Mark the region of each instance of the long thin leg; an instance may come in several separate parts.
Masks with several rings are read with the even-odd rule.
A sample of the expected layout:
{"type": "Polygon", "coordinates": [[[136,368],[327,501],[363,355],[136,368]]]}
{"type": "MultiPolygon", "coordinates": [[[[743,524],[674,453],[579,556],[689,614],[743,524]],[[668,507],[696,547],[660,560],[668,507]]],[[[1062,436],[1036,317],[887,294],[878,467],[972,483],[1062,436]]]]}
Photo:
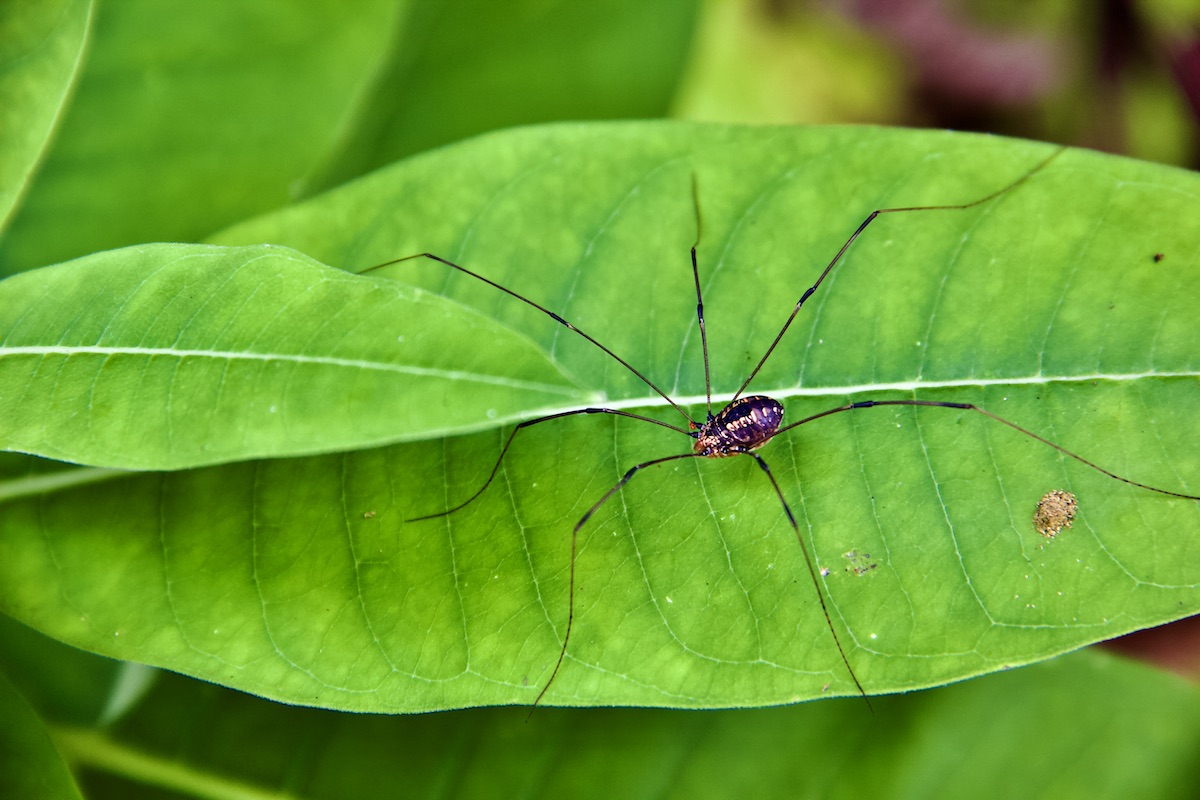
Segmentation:
{"type": "Polygon", "coordinates": [[[870,702],[849,661],[831,619],[815,566],[795,518],[775,478],[768,465],[762,457],[753,451],[742,451],[747,455],[753,458],[769,479],[791,525],[795,533],[808,570],[812,579],[824,617],[840,656],[859,693],[870,708],[870,702]]]}
{"type": "Polygon", "coordinates": [[[698,193],[697,177],[693,172],[692,177],[692,193],[696,224],[696,239],[691,249],[691,260],[697,303],[696,310],[701,340],[705,375],[706,397],[706,418],[709,422],[713,419],[712,408],[712,398],[709,351],[707,342],[701,285],[698,273],[697,252],[702,233],[702,224],[698,193]]]}
{"type": "Polygon", "coordinates": [[[480,496],[490,484],[498,473],[500,465],[519,431],[537,424],[574,415],[602,413],[649,422],[690,436],[689,432],[681,428],[658,420],[624,411],[604,408],[584,408],[557,413],[519,423],[510,434],[503,447],[488,477],[480,488],[463,502],[447,510],[406,520],[406,522],[416,522],[448,515],[462,509],[480,496]]]}
{"type": "Polygon", "coordinates": [[[1148,485],[1114,473],[1083,457],[1019,425],[971,403],[963,403],[906,399],[896,400],[872,400],[855,402],[824,411],[781,427],[776,433],[776,436],[788,430],[837,413],[861,409],[888,406],[915,406],[948,408],[973,411],[1007,426],[1109,477],[1133,486],[1161,494],[1191,500],[1200,500],[1200,496],[1172,491],[1148,485]]]}
{"type": "Polygon", "coordinates": [[[802,295],[779,332],[763,356],[734,395],[733,401],[740,397],[771,355],[806,301],[817,289],[854,242],[876,218],[883,214],[918,211],[965,210],[987,202],[1018,187],[1043,169],[1067,148],[1063,146],[1015,181],[984,197],[966,204],[905,207],[879,209],[870,213],[838,251],[818,278],[802,295]]]}
{"type": "Polygon", "coordinates": [[[540,703],[555,679],[565,657],[573,624],[577,542],[578,532],[590,518],[638,472],[645,468],[670,461],[702,457],[699,453],[690,452],[658,458],[632,466],[617,483],[586,512],[576,524],[571,535],[569,578],[568,613],[567,623],[560,652],[551,674],[531,707],[530,714],[540,703]]]}
{"type": "Polygon", "coordinates": [[[392,265],[419,258],[425,258],[440,263],[489,285],[538,310],[563,326],[579,335],[621,364],[661,397],[692,424],[690,416],[662,390],[638,370],[607,347],[556,313],[525,297],[485,277],[449,260],[431,253],[424,252],[392,260],[366,269],[358,274],[363,274],[392,265]]]}

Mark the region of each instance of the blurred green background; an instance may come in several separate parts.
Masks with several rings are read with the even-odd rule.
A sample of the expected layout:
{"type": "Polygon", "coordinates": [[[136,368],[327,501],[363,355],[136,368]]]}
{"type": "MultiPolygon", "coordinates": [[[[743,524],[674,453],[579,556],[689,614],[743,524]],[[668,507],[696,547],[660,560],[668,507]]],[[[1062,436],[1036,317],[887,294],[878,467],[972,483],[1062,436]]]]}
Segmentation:
{"type": "Polygon", "coordinates": [[[1074,145],[1195,168],[1200,162],[1196,122],[1200,109],[1200,5],[1188,0],[1141,2],[1137,0],[1020,0],[1016,2],[933,0],[752,0],[737,2],[704,3],[695,51],[674,112],[691,118],[749,122],[814,123],[849,122],[974,130],[1074,145]]]}
{"type": "MultiPolygon", "coordinates": [[[[656,0],[421,0],[188,2],[184,0],[4,0],[0,5],[0,275],[148,240],[196,242],[245,219],[301,200],[400,158],[494,129],[550,121],[660,117],[738,123],[801,124],[844,122],[978,130],[1087,147],[1195,168],[1200,164],[1200,5],[1193,0],[977,0],[656,0]]],[[[874,717],[859,703],[822,703],[770,712],[541,711],[526,725],[523,712],[480,711],[401,719],[367,718],[286,708],[192,681],[77,653],[6,620],[0,631],[0,722],[0,797],[73,797],[125,797],[612,796],[721,796],[732,794],[871,796],[1193,796],[1200,764],[1200,700],[1193,684],[1092,653],[939,691],[880,701],[874,717]]],[[[1194,623],[1154,640],[1122,644],[1197,678],[1194,623]]],[[[26,474],[26,463],[4,460],[5,478],[26,474]]]]}
{"type": "Polygon", "coordinates": [[[548,121],[663,117],[736,123],[804,124],[846,122],[977,130],[1087,147],[1190,167],[1200,164],[1200,7],[1193,0],[965,2],[949,0],[661,0],[653,3],[454,0],[364,0],[351,11],[326,0],[200,4],[176,0],[93,3],[82,0],[10,0],[0,7],[0,62],[10,66],[0,88],[10,120],[0,130],[11,157],[0,175],[0,272],[11,272],[141,241],[196,241],[248,216],[283,206],[404,156],[497,128],[548,121]]]}

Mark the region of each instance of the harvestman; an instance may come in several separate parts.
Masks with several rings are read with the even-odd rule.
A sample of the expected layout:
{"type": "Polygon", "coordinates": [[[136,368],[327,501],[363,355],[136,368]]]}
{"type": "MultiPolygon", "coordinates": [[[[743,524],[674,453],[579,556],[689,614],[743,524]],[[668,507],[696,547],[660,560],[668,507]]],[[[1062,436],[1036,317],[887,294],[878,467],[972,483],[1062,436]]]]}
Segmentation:
{"type": "Polygon", "coordinates": [[[367,272],[418,258],[430,259],[487,284],[536,309],[592,344],[632,373],[686,419],[686,428],[634,413],[602,407],[569,410],[520,422],[510,433],[487,479],[469,498],[448,510],[406,520],[410,523],[454,514],[478,498],[491,484],[518,433],[534,425],[579,414],[606,414],[638,420],[674,430],[693,439],[692,451],[655,458],[632,466],[577,522],[571,534],[567,623],[560,651],[549,678],[533,703],[535,708],[546,695],[565,659],[573,623],[576,561],[578,533],[588,520],[640,470],[659,464],[690,458],[721,458],[742,455],[752,458],[768,479],[797,538],[831,636],[852,681],[863,698],[867,695],[850,663],[833,624],[815,566],[792,511],[767,462],[756,451],[779,434],[831,415],[854,410],[888,406],[919,406],[973,411],[1000,423],[1118,481],[1161,494],[1191,500],[1200,500],[1197,496],[1161,489],[1120,476],[1010,421],[971,403],[908,399],[859,401],[832,408],[783,426],[784,407],[777,401],[764,395],[742,395],[775,350],[805,302],[812,296],[857,238],[879,215],[904,212],[965,210],[983,204],[1013,190],[1042,170],[1066,149],[1062,147],[1013,182],[977,200],[965,204],[885,208],[872,211],[842,245],[811,287],[804,291],[773,341],[727,404],[714,415],[704,309],[697,262],[701,223],[698,195],[693,175],[693,200],[698,235],[691,249],[691,261],[697,302],[696,311],[704,360],[706,395],[705,421],[697,422],[665,392],[624,359],[555,312],[475,272],[432,253],[418,253],[371,267],[367,272]]]}

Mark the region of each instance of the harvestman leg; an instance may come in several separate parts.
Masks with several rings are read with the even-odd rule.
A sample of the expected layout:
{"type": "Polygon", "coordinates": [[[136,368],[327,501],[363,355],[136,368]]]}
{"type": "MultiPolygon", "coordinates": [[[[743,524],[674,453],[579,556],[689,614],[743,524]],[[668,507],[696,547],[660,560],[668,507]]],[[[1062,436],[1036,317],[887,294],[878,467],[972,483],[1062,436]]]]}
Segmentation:
{"type": "Polygon", "coordinates": [[[804,304],[817,290],[825,279],[860,235],[881,215],[904,212],[923,211],[964,210],[978,206],[1007,193],[1017,188],[1043,169],[1067,149],[1063,147],[1057,150],[1015,181],[977,200],[964,204],[902,207],[879,209],[872,211],[855,230],[834,256],[815,282],[802,294],[782,327],[764,354],[734,395],[732,402],[738,399],[756,376],[777,347],[804,304]]]}
{"type": "MultiPolygon", "coordinates": [[[[678,432],[692,438],[697,424],[674,400],[638,370],[607,347],[553,311],[479,274],[437,255],[425,252],[383,263],[364,272],[419,258],[432,260],[483,282],[538,310],[558,323],[581,336],[628,369],[687,420],[688,430],[645,416],[608,408],[586,408],[557,413],[519,423],[510,434],[484,484],[465,501],[447,510],[406,520],[412,522],[440,517],[456,512],[478,498],[493,481],[505,456],[519,431],[540,423],[574,415],[603,413],[652,423],[678,432]]],[[[702,456],[696,453],[686,453],[652,460],[635,466],[626,472],[622,479],[585,513],[572,531],[569,582],[568,619],[562,646],[551,677],[542,688],[531,709],[536,708],[551,685],[564,659],[573,621],[577,539],[578,531],[603,504],[643,468],[668,461],[702,456]]],[[[708,418],[712,420],[708,351],[704,329],[703,308],[698,272],[696,252],[699,242],[699,203],[693,174],[693,192],[697,221],[697,238],[690,251],[697,296],[697,312],[703,343],[708,411],[708,418]]]]}
{"type": "Polygon", "coordinates": [[[521,422],[513,430],[508,437],[488,477],[479,489],[463,502],[449,509],[439,512],[408,519],[404,522],[415,522],[445,516],[455,512],[470,504],[486,490],[496,476],[503,460],[518,433],[527,428],[545,422],[566,417],[584,414],[608,414],[648,422],[688,435],[687,431],[659,420],[619,410],[597,407],[591,407],[561,412],[521,422]]]}
{"type": "MultiPolygon", "coordinates": [[[[769,479],[784,510],[789,523],[794,531],[815,589],[830,632],[844,664],[849,665],[849,660],[833,625],[815,565],[801,533],[797,522],[787,502],[777,481],[765,460],[759,455],[751,451],[744,452],[753,458],[769,479]]],[[[847,669],[860,695],[871,710],[871,704],[856,674],[852,669],[847,669]]]]}
{"type": "MultiPolygon", "coordinates": [[[[569,572],[568,617],[560,652],[550,677],[531,706],[531,711],[536,708],[552,684],[564,659],[573,625],[574,607],[574,594],[578,532],[599,508],[614,495],[639,471],[647,467],[679,459],[703,457],[696,453],[691,452],[658,458],[634,466],[583,515],[573,528],[571,536],[569,572]]],[[[436,518],[454,513],[472,502],[482,494],[494,479],[505,456],[519,431],[537,424],[569,416],[602,413],[649,422],[691,436],[688,432],[677,427],[648,417],[613,409],[601,408],[586,408],[553,414],[519,423],[510,434],[485,482],[471,496],[461,503],[445,511],[404,520],[409,523],[436,518]]],[[[784,502],[784,508],[791,520],[791,513],[784,502]]]]}
{"type": "Polygon", "coordinates": [[[855,410],[887,406],[912,406],[955,409],[973,411],[1002,424],[1071,458],[1109,477],[1132,486],[1169,496],[1190,500],[1200,500],[1200,496],[1196,496],[1151,486],[1114,473],[1083,457],[1019,425],[974,404],[944,401],[932,401],[912,399],[899,399],[895,400],[877,400],[859,401],[823,411],[798,421],[783,426],[777,431],[776,435],[797,427],[834,414],[855,410]]]}
{"type": "MultiPolygon", "coordinates": [[[[552,684],[565,658],[573,622],[575,571],[578,532],[601,507],[628,483],[635,474],[645,468],[667,462],[689,458],[706,458],[701,453],[690,452],[662,457],[640,463],[628,469],[621,479],[600,498],[579,520],[572,531],[569,582],[568,617],[560,653],[550,676],[531,708],[536,708],[552,684]]],[[[845,651],[833,626],[816,571],[807,546],[802,537],[798,525],[777,481],[765,460],[754,451],[742,450],[738,452],[753,458],[768,478],[795,533],[808,570],[812,578],[825,619],[843,662],[849,664],[845,651]]],[[[870,709],[870,702],[855,673],[850,669],[850,676],[870,709]]]]}
{"type": "Polygon", "coordinates": [[[574,591],[576,571],[576,561],[578,532],[595,513],[613,496],[626,485],[635,474],[645,468],[667,462],[689,458],[697,458],[704,457],[697,453],[691,452],[661,457],[640,463],[628,469],[621,479],[590,507],[575,525],[571,534],[569,577],[568,610],[567,624],[559,654],[549,679],[544,685],[531,707],[530,714],[537,707],[552,684],[564,660],[573,624],[574,608],[574,591]]]}
{"type": "MultiPolygon", "coordinates": [[[[556,322],[579,335],[615,360],[636,376],[684,417],[690,426],[694,424],[690,416],[668,395],[641,372],[600,342],[558,314],[531,300],[483,276],[449,260],[428,252],[424,252],[392,260],[372,267],[358,274],[363,274],[389,266],[420,258],[432,260],[478,280],[497,289],[545,314],[556,322]]],[[[656,424],[666,425],[660,422],[656,424]]]]}

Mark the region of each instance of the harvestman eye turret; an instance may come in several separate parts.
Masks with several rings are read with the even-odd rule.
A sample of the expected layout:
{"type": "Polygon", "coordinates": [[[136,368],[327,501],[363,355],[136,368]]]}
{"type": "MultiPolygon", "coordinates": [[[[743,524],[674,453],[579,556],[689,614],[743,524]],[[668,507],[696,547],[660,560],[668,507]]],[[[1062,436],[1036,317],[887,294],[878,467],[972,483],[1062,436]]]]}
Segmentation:
{"type": "Polygon", "coordinates": [[[453,514],[477,499],[490,486],[518,433],[535,425],[580,414],[605,414],[642,421],[677,431],[693,439],[691,451],[659,457],[633,465],[578,521],[571,532],[567,619],[559,654],[550,675],[534,701],[534,708],[541,702],[560,671],[567,652],[574,619],[576,561],[578,533],[588,520],[639,471],[652,466],[683,459],[745,456],[753,459],[768,479],[799,544],[830,634],[847,672],[859,694],[866,700],[866,694],[851,664],[832,620],[814,562],[783,492],[766,461],[756,451],[777,436],[799,426],[842,412],[888,406],[911,406],[972,411],[1008,427],[1117,481],[1156,493],[1189,500],[1200,500],[1198,496],[1155,487],[1118,475],[1010,421],[970,403],[908,399],[858,401],[826,410],[785,425],[783,404],[765,395],[742,395],[775,350],[799,312],[859,236],[882,214],[964,210],[979,206],[1016,189],[1045,168],[1066,149],[1057,150],[1011,183],[981,198],[965,204],[885,208],[871,212],[842,245],[812,285],[804,291],[772,342],[728,403],[714,415],[707,338],[697,256],[701,235],[701,218],[695,178],[691,187],[698,235],[691,249],[691,262],[697,303],[696,310],[705,370],[706,412],[703,422],[694,421],[670,396],[624,359],[561,316],[526,297],[460,265],[431,253],[420,253],[377,265],[366,272],[414,259],[429,259],[476,279],[536,309],[597,347],[644,383],[686,419],[686,428],[623,410],[599,407],[569,410],[520,422],[509,434],[486,480],[475,492],[453,508],[406,520],[412,523],[453,514]]]}

